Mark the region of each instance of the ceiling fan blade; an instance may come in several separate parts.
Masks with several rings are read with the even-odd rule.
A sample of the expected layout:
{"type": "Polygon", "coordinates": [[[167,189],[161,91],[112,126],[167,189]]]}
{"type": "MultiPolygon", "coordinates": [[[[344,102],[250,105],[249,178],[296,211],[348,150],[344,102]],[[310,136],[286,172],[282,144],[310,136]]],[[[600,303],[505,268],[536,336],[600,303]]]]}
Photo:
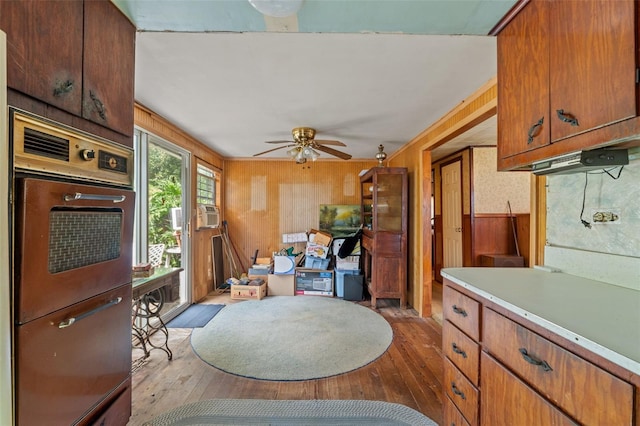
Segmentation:
{"type": "Polygon", "coordinates": [[[258,156],[275,151],[281,149],[291,147],[296,145],[294,144],[289,144],[291,145],[282,146],[275,148],[262,152],[252,155],[254,156],[258,156]]]}
{"type": "Polygon", "coordinates": [[[346,147],[346,145],[342,142],[335,140],[321,140],[315,139],[314,141],[316,144],[329,145],[339,146],[346,147]]]}
{"type": "Polygon", "coordinates": [[[316,145],[314,148],[332,155],[342,159],[347,160],[353,157],[349,154],[321,145],[316,145]]]}
{"type": "Polygon", "coordinates": [[[293,143],[293,141],[289,140],[274,140],[270,141],[265,141],[265,143],[275,144],[288,143],[293,143]]]}

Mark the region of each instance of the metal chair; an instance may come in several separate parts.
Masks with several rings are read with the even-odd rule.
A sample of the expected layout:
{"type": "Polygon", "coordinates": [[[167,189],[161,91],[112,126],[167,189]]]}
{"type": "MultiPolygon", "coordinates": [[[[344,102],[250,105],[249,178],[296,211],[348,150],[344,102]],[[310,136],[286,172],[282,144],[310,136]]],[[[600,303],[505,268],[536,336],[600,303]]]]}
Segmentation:
{"type": "Polygon", "coordinates": [[[148,250],[148,261],[153,267],[157,267],[161,265],[165,249],[165,244],[152,244],[154,245],[149,245],[148,250]]]}

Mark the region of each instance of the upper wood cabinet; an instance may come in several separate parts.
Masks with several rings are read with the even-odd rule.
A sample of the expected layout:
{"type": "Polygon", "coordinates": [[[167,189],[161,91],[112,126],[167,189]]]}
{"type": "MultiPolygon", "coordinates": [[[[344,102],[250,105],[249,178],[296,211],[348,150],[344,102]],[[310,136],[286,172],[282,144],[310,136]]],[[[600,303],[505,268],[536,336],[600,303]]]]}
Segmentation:
{"type": "MultiPolygon", "coordinates": [[[[74,117],[80,117],[124,135],[132,137],[133,131],[135,28],[109,0],[75,1],[46,1],[21,0],[0,2],[0,26],[7,34],[7,87],[69,113],[74,117]]],[[[77,120],[63,115],[51,113],[58,120],[66,120],[65,124],[79,128],[77,120]]]]}
{"type": "Polygon", "coordinates": [[[85,1],[84,8],[83,87],[82,116],[87,119],[110,128],[125,135],[132,135],[134,124],[134,100],[135,28],[110,1],[85,1]]]}
{"type": "Polygon", "coordinates": [[[609,142],[606,137],[623,138],[628,135],[615,131],[609,135],[605,132],[599,137],[576,142],[572,140],[575,136],[636,117],[636,51],[635,6],[633,0],[607,1],[599,0],[550,2],[542,0],[531,0],[498,35],[498,167],[502,170],[528,166],[533,162],[609,142]]]}
{"type": "Polygon", "coordinates": [[[7,83],[9,87],[76,115],[81,115],[82,70],[83,29],[83,3],[79,1],[1,1],[0,6],[0,26],[7,35],[7,83]]]}

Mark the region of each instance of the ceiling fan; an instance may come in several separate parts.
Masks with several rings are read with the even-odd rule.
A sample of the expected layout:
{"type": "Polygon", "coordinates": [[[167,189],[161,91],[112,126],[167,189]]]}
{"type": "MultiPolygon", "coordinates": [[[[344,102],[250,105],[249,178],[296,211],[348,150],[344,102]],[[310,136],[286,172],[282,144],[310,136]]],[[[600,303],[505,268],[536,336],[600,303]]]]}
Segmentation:
{"type": "Polygon", "coordinates": [[[304,163],[310,159],[314,161],[321,155],[316,151],[321,151],[342,159],[347,160],[351,158],[351,155],[326,146],[330,145],[346,147],[345,143],[335,140],[315,140],[316,129],[307,127],[297,127],[292,130],[293,141],[287,140],[281,140],[267,141],[264,143],[277,144],[287,144],[287,145],[271,149],[254,155],[257,156],[285,148],[291,148],[286,153],[298,163],[304,163]]]}

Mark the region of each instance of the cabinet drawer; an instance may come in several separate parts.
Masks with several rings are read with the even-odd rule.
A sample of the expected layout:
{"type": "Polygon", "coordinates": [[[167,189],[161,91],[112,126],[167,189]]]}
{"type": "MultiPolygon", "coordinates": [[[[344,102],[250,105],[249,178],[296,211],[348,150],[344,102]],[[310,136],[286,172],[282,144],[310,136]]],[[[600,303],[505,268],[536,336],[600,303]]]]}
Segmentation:
{"type": "Polygon", "coordinates": [[[445,284],[443,292],[443,314],[444,318],[450,321],[475,341],[480,341],[480,304],[476,301],[446,285],[445,284]]]}
{"type": "Polygon", "coordinates": [[[443,425],[448,426],[469,426],[469,424],[464,417],[449,398],[445,397],[443,407],[443,425]]]}
{"type": "Polygon", "coordinates": [[[471,339],[459,330],[449,321],[444,321],[443,326],[443,352],[474,385],[478,386],[479,364],[479,344],[471,339]]]}
{"type": "Polygon", "coordinates": [[[443,386],[448,397],[460,411],[470,425],[478,425],[478,411],[479,393],[477,389],[455,366],[452,362],[445,358],[444,363],[444,379],[443,386]]]}
{"type": "MultiPolygon", "coordinates": [[[[481,356],[482,374],[481,424],[494,426],[531,425],[550,425],[559,426],[576,424],[568,417],[489,356],[483,352],[481,356]]],[[[588,424],[603,424],[596,422],[591,422],[588,424]]]]}
{"type": "MultiPolygon", "coordinates": [[[[489,309],[483,309],[483,348],[546,397],[579,422],[586,424],[632,425],[633,391],[632,386],[596,366],[501,315],[489,309]]],[[[482,364],[483,376],[485,368],[482,364]]]]}

